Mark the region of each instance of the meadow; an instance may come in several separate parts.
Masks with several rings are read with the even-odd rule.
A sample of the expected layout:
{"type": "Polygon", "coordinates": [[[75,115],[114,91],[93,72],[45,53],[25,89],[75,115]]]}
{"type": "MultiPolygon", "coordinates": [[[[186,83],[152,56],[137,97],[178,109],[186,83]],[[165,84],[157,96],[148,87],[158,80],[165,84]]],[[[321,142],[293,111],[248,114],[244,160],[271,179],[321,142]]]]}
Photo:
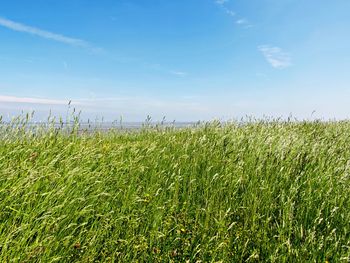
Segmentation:
{"type": "Polygon", "coordinates": [[[253,120],[225,123],[216,122],[204,123],[188,128],[179,128],[145,125],[142,129],[135,131],[112,129],[102,132],[98,130],[86,132],[79,130],[79,122],[70,128],[47,126],[28,127],[26,118],[19,118],[0,126],[0,262],[350,262],[350,121],[311,121],[253,120]]]}

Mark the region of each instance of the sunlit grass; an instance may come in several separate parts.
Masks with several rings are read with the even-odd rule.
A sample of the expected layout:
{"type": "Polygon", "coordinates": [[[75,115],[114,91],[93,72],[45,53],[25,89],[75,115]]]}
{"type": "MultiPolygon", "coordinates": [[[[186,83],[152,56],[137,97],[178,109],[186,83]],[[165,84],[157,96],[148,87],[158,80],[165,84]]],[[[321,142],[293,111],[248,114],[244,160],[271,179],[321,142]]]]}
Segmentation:
{"type": "Polygon", "coordinates": [[[19,118],[8,124],[0,127],[0,262],[166,262],[170,261],[209,262],[350,262],[350,122],[305,122],[257,121],[222,124],[217,122],[181,129],[160,127],[156,128],[145,128],[139,131],[78,132],[78,128],[28,127],[26,118],[19,118]]]}

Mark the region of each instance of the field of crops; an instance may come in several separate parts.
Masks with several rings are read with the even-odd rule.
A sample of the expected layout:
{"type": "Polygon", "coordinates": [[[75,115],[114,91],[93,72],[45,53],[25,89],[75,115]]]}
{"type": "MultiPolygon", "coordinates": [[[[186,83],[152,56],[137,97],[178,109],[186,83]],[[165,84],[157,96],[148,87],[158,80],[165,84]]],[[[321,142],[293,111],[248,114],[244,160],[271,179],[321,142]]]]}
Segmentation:
{"type": "Polygon", "coordinates": [[[101,132],[86,132],[53,128],[28,128],[22,120],[0,127],[0,262],[228,262],[350,262],[350,122],[287,122],[270,120],[223,124],[216,122],[204,124],[190,128],[146,128],[136,131],[113,130],[101,132]]]}

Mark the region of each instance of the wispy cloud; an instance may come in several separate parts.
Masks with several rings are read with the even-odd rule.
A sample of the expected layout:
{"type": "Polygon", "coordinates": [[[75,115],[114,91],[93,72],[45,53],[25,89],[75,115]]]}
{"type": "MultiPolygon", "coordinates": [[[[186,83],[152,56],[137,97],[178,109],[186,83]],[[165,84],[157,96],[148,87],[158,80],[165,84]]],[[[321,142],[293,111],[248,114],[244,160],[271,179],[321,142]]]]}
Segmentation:
{"type": "Polygon", "coordinates": [[[225,12],[227,14],[231,16],[235,16],[236,14],[233,10],[229,9],[225,4],[229,2],[229,0],[214,0],[214,2],[220,6],[225,12]]]}
{"type": "Polygon", "coordinates": [[[188,74],[186,72],[178,71],[170,71],[171,74],[182,77],[186,76],[188,74]]]}
{"type": "Polygon", "coordinates": [[[242,18],[244,19],[240,19],[236,20],[236,24],[245,28],[250,28],[254,26],[248,21],[249,20],[242,18]]]}
{"type": "Polygon", "coordinates": [[[160,72],[164,74],[171,74],[180,77],[184,77],[188,75],[188,73],[181,70],[176,70],[169,68],[166,67],[158,63],[142,63],[146,66],[152,69],[160,72]]]}
{"type": "Polygon", "coordinates": [[[227,14],[233,17],[234,16],[236,16],[236,12],[233,11],[225,7],[224,8],[224,9],[226,13],[227,14]]]}
{"type": "Polygon", "coordinates": [[[236,19],[235,23],[239,26],[241,26],[245,28],[249,28],[253,26],[248,20],[244,18],[240,18],[234,10],[231,9],[227,7],[227,2],[228,4],[229,0],[214,0],[214,2],[222,8],[226,14],[232,17],[235,17],[236,19]],[[238,16],[238,18],[236,17],[238,16]]]}
{"type": "Polygon", "coordinates": [[[220,5],[222,5],[229,1],[230,0],[215,0],[216,3],[220,5]]]}
{"type": "Polygon", "coordinates": [[[240,19],[236,21],[236,24],[245,24],[246,22],[246,20],[244,19],[240,19]]]}
{"type": "Polygon", "coordinates": [[[65,61],[63,61],[62,64],[64,68],[64,69],[68,69],[68,63],[65,61]]]}
{"type": "MultiPolygon", "coordinates": [[[[52,99],[40,98],[22,97],[10,96],[6,96],[0,95],[0,102],[5,103],[23,103],[36,104],[55,105],[68,105],[69,100],[62,100],[52,99]]],[[[78,102],[74,104],[81,104],[78,102]]]]}
{"type": "Polygon", "coordinates": [[[69,37],[59,34],[44,30],[34,27],[19,23],[2,17],[0,17],[0,26],[2,26],[15,31],[26,33],[37,36],[43,38],[70,45],[75,46],[87,48],[93,48],[89,43],[83,40],[76,38],[69,37]]]}
{"type": "Polygon", "coordinates": [[[277,69],[282,69],[291,66],[291,58],[289,53],[285,52],[280,48],[267,45],[263,45],[258,47],[258,49],[263,55],[268,63],[273,67],[277,69]]]}

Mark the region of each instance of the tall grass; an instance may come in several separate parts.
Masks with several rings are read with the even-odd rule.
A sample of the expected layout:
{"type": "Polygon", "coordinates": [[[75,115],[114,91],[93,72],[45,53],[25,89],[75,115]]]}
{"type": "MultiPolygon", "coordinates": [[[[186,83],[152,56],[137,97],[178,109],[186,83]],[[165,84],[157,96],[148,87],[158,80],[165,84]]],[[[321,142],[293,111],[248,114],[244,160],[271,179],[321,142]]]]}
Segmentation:
{"type": "Polygon", "coordinates": [[[215,122],[184,129],[166,128],[145,128],[136,132],[112,130],[105,132],[79,132],[76,126],[67,130],[63,127],[29,127],[26,117],[0,127],[0,262],[166,262],[170,261],[195,262],[350,262],[350,122],[304,122],[256,121],[222,124],[215,122]]]}

